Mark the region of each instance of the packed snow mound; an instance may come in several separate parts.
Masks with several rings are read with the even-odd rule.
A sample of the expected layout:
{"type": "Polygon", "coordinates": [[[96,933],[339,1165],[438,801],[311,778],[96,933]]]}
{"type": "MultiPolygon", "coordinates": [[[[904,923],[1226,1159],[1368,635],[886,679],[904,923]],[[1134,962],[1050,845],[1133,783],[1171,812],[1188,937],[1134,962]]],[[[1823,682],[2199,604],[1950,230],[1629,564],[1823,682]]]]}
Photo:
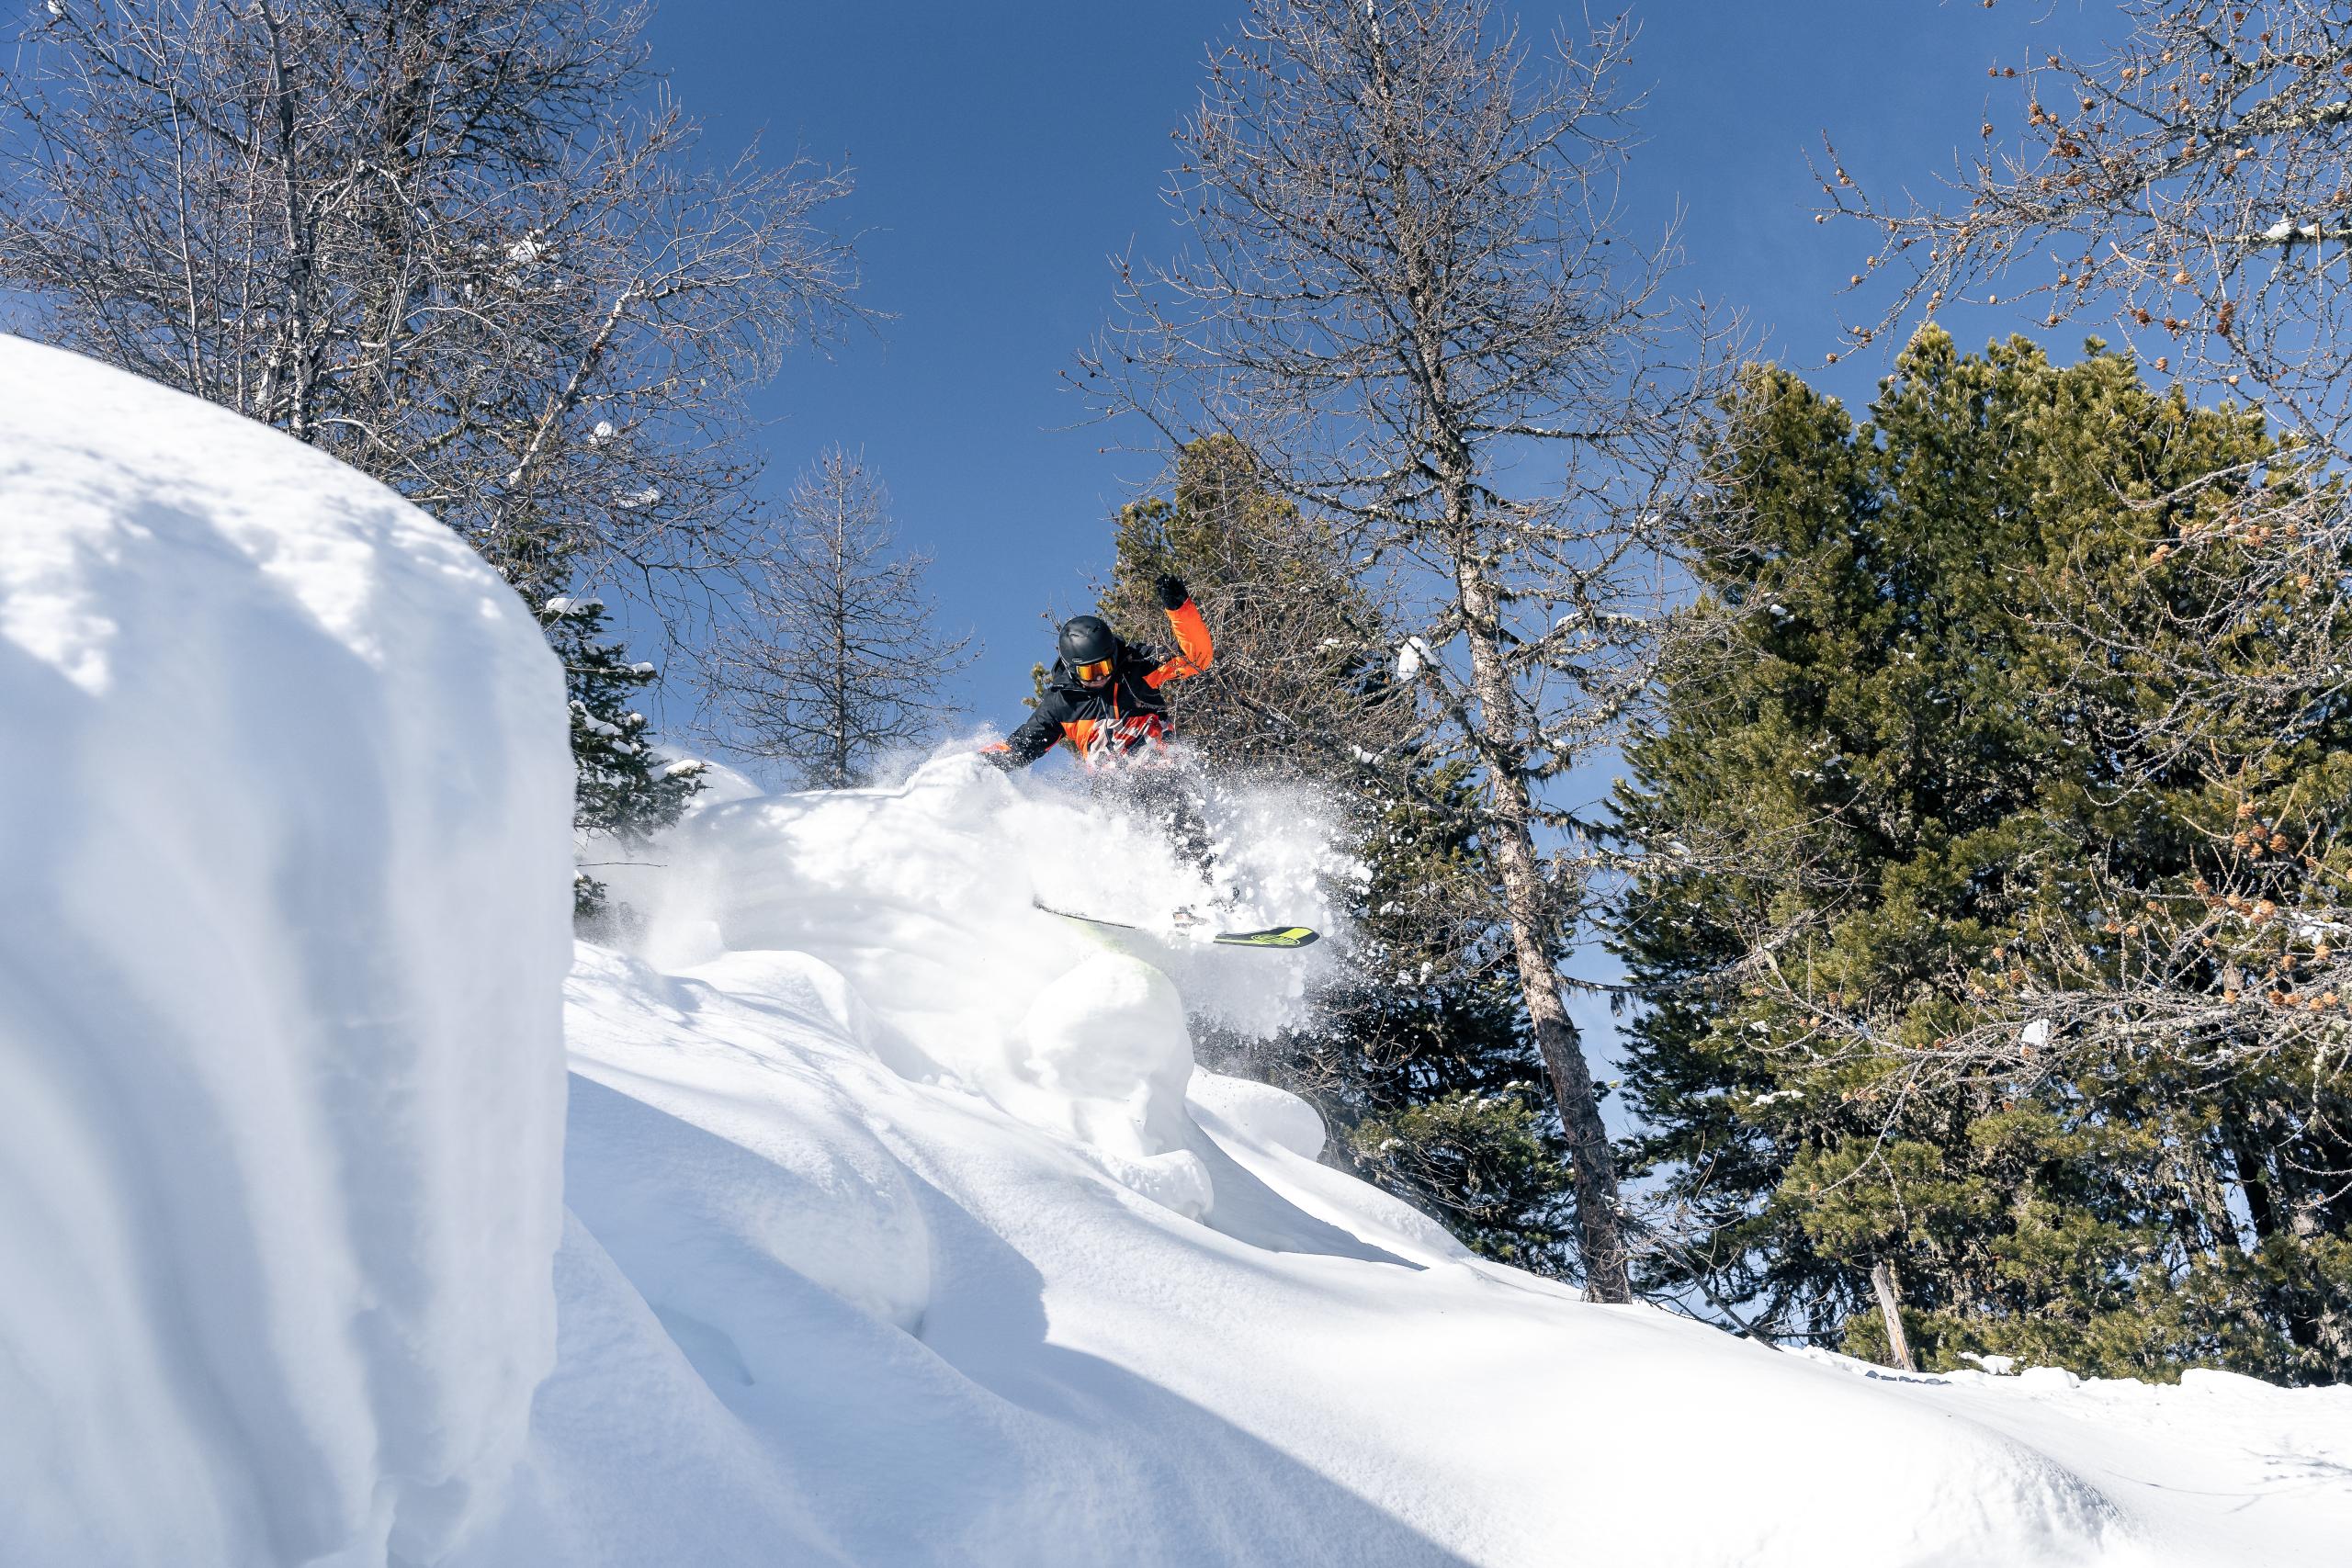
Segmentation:
{"type": "Polygon", "coordinates": [[[66,354],[0,335],[0,723],[12,750],[0,844],[0,1562],[28,1568],[430,1562],[503,1502],[537,1384],[552,1362],[564,1085],[559,991],[569,956],[569,764],[560,675],[523,605],[443,527],[328,457],[246,420],[66,354]]]}
{"type": "MultiPolygon", "coordinates": [[[[951,759],[891,789],[733,800],[698,811],[624,886],[650,915],[640,955],[582,947],[570,987],[571,1230],[559,1262],[562,1346],[512,1512],[464,1557],[469,1568],[754,1564],[1548,1564],[1574,1559],[1700,1568],[2267,1563],[2324,1557],[2351,1521],[2352,1392],[2088,1384],[2061,1391],[2041,1379],[1898,1378],[1838,1359],[1781,1355],[1651,1309],[1589,1306],[1558,1285],[1472,1258],[1432,1220],[1314,1160],[1325,1133],[1313,1110],[1273,1088],[1192,1070],[1188,1019],[1304,1020],[1300,956],[1205,949],[1168,929],[1106,935],[1039,911],[1032,898],[1150,925],[1198,885],[1115,809],[951,759]]],[[[1255,869],[1226,873],[1249,919],[1319,919],[1312,890],[1255,869]]],[[[1314,863],[1305,842],[1258,852],[1260,867],[1314,863]]]]}

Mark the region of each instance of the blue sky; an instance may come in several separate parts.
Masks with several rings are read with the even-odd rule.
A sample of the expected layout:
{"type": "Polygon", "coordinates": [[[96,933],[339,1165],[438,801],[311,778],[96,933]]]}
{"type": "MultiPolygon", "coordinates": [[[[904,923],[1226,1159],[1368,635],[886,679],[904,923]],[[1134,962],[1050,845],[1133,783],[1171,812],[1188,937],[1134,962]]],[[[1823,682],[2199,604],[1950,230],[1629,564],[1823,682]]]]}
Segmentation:
{"type": "MultiPolygon", "coordinates": [[[[1017,720],[1031,663],[1050,645],[1047,617],[1083,608],[1109,558],[1109,514],[1154,472],[1148,459],[1103,448],[1142,437],[1091,426],[1057,377],[1109,310],[1114,253],[1166,254],[1180,239],[1159,196],[1174,128],[1195,99],[1206,47],[1234,28],[1238,0],[963,4],[898,0],[814,6],[759,0],[668,0],[651,32],[657,61],[718,152],[753,138],[855,170],[857,193],[833,210],[863,234],[866,303],[895,317],[825,358],[798,357],[762,400],[776,486],[830,442],[861,447],[893,491],[903,539],[936,556],[933,581],[947,626],[978,631],[986,651],[956,696],[987,720],[1017,720]]],[[[2107,22],[2108,9],[1928,0],[1654,0],[1633,10],[1643,29],[1634,78],[1649,90],[1633,193],[1640,223],[1654,232],[1679,205],[1685,212],[1686,288],[1742,308],[1779,357],[1814,367],[1835,343],[1840,288],[1867,247],[1860,229],[1813,223],[1806,155],[1825,128],[1874,193],[1931,185],[1973,132],[1988,100],[1987,62],[2015,63],[2107,22]]],[[[1851,401],[1867,400],[1884,358],[1855,355],[1818,378],[1851,401]]],[[[1964,344],[2021,325],[2005,310],[1951,318],[1964,344]]],[[[1536,4],[1518,8],[1527,30],[1546,35],[1582,13],[1536,4]]]]}

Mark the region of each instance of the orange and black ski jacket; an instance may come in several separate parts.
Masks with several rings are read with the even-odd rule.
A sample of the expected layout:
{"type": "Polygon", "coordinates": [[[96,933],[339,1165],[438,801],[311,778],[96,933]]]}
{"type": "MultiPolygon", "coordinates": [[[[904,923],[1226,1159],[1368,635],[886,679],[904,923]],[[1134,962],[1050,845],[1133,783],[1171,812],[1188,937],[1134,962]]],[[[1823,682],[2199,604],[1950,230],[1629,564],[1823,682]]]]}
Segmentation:
{"type": "Polygon", "coordinates": [[[1163,749],[1170,731],[1161,688],[1169,682],[1203,671],[1215,655],[1211,637],[1195,603],[1190,601],[1167,614],[1181,651],[1164,660],[1158,650],[1120,641],[1111,680],[1102,688],[1090,688],[1076,680],[1058,659],[1033,715],[1003,742],[1000,752],[1008,766],[1027,766],[1060,742],[1067,742],[1089,769],[1111,764],[1146,747],[1163,749]]]}

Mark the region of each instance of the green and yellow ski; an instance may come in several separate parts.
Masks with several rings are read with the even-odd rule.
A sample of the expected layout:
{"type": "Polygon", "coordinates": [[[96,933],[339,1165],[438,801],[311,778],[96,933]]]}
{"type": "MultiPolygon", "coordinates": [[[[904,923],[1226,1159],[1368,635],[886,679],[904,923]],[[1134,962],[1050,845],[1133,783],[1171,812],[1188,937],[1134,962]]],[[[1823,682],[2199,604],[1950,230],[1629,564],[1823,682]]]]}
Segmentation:
{"type": "MultiPolygon", "coordinates": [[[[1216,944],[1283,951],[1300,950],[1320,941],[1320,933],[1309,928],[1293,925],[1246,931],[1215,931],[1204,933],[1205,940],[1216,944]]],[[[1034,906],[1042,911],[1088,926],[1136,932],[1148,936],[1155,934],[1142,927],[1061,909],[1033,899],[1034,906]]],[[[1194,935],[1193,940],[1204,940],[1204,935],[1194,935]]]]}
{"type": "Polygon", "coordinates": [[[1215,933],[1211,939],[1216,944],[1290,950],[1303,948],[1319,941],[1319,933],[1312,929],[1297,926],[1287,926],[1252,931],[1215,933]]]}

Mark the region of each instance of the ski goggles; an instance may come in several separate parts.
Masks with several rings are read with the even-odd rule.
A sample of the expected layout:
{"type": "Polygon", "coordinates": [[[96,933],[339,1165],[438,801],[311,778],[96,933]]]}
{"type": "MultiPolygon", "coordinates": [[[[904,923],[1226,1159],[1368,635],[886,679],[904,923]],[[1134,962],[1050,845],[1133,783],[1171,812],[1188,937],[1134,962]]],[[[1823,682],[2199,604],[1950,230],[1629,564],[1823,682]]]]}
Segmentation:
{"type": "Polygon", "coordinates": [[[1074,673],[1081,682],[1093,683],[1108,678],[1113,671],[1114,661],[1111,659],[1105,659],[1077,665],[1074,673]]]}

